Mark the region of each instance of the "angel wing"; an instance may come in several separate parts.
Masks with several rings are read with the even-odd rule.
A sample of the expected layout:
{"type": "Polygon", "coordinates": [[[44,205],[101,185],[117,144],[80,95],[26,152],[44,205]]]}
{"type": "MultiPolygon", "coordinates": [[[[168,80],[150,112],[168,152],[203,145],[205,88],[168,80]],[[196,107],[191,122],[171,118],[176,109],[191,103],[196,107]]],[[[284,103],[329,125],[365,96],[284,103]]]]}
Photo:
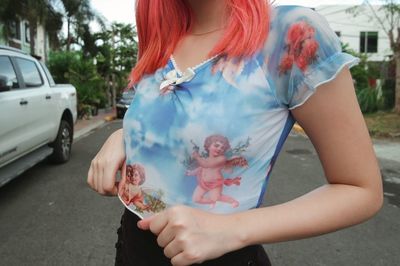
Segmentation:
{"type": "Polygon", "coordinates": [[[242,156],[238,156],[240,157],[235,157],[230,159],[226,161],[225,168],[241,167],[245,168],[248,167],[248,161],[242,156]]]}

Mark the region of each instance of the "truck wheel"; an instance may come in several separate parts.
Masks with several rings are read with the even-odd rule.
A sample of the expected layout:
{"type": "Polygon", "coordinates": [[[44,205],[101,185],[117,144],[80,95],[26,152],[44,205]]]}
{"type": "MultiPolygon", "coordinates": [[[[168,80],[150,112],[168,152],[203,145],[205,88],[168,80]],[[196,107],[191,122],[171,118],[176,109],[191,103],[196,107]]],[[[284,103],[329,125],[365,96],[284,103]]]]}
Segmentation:
{"type": "Polygon", "coordinates": [[[64,120],[61,120],[61,121],[57,136],[55,140],[51,145],[54,148],[53,153],[49,156],[49,160],[54,163],[64,163],[68,161],[70,157],[71,150],[72,144],[72,138],[73,134],[72,129],[69,123],[64,120]]]}

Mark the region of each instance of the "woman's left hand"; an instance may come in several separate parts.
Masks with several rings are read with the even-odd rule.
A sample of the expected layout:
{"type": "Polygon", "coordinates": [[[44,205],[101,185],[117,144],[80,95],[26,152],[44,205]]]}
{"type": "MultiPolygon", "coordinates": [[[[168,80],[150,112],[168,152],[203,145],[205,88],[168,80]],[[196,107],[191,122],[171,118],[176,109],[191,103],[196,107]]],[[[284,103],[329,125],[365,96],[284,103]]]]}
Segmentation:
{"type": "Polygon", "coordinates": [[[240,239],[236,234],[240,230],[236,230],[233,227],[234,222],[229,215],[218,215],[185,206],[175,206],[138,222],[138,227],[144,230],[149,230],[157,236],[158,245],[164,249],[164,254],[171,259],[171,263],[175,266],[180,265],[189,265],[202,262],[219,257],[228,252],[241,248],[240,239]]]}

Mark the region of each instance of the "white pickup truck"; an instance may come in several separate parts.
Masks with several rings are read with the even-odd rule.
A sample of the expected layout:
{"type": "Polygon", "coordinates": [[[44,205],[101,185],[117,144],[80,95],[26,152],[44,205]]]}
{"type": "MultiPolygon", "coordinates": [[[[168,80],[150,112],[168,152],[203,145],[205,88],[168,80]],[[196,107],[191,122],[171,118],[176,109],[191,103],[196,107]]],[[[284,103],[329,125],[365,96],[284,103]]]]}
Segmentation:
{"type": "Polygon", "coordinates": [[[44,64],[20,50],[0,45],[0,187],[15,177],[45,158],[57,163],[63,163],[69,160],[70,156],[73,138],[73,128],[77,118],[77,100],[76,89],[71,85],[56,85],[50,73],[44,64]]]}

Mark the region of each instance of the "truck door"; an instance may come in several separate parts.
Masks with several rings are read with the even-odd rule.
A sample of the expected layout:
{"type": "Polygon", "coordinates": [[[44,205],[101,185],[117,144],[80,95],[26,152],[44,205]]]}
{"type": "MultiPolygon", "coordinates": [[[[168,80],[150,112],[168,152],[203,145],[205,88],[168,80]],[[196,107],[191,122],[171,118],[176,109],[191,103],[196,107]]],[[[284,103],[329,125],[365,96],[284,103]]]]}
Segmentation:
{"type": "Polygon", "coordinates": [[[0,166],[11,159],[17,157],[24,152],[20,145],[26,142],[28,137],[24,125],[28,123],[28,118],[25,114],[26,105],[22,90],[20,88],[21,82],[18,78],[14,67],[10,59],[10,57],[2,55],[0,58],[0,166]]]}
{"type": "Polygon", "coordinates": [[[44,78],[39,71],[39,67],[35,61],[19,57],[14,57],[13,59],[21,75],[23,81],[23,85],[21,89],[23,92],[22,96],[20,100],[25,102],[22,112],[23,112],[23,116],[27,117],[25,125],[23,125],[27,140],[25,144],[24,149],[28,150],[47,143],[52,133],[51,129],[53,124],[51,124],[53,109],[51,92],[49,87],[45,82],[44,78]]]}

